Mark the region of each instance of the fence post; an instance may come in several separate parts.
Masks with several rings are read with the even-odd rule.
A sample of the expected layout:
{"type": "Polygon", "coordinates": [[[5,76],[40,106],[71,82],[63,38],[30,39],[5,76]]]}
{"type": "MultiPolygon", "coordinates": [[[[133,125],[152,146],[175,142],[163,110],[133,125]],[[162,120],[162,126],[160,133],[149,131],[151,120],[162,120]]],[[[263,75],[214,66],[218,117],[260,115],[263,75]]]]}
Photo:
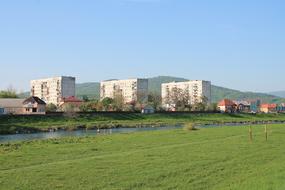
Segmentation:
{"type": "Polygon", "coordinates": [[[268,140],[268,134],[267,125],[265,125],[265,138],[267,142],[268,140]]]}
{"type": "Polygon", "coordinates": [[[252,126],[249,126],[249,139],[251,143],[253,141],[253,137],[252,126]]]}

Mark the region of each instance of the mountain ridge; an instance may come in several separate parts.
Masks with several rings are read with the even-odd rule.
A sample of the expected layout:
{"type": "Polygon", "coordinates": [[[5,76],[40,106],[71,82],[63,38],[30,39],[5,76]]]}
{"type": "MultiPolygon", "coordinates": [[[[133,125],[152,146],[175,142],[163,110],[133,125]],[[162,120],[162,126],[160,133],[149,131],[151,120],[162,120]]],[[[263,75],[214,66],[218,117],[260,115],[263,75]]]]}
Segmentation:
{"type": "Polygon", "coordinates": [[[285,98],[285,91],[275,91],[273,92],[269,92],[268,94],[276,96],[283,98],[285,98]]]}

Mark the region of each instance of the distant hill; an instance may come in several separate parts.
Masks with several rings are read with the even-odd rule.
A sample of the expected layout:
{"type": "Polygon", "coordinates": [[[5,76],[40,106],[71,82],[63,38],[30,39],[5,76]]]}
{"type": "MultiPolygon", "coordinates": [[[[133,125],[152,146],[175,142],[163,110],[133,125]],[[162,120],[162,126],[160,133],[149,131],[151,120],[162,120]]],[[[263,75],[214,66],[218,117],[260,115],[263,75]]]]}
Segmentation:
{"type": "Polygon", "coordinates": [[[87,97],[92,98],[99,99],[100,95],[100,83],[96,82],[89,82],[91,83],[86,83],[76,84],[76,96],[80,97],[85,96],[89,96],[87,97]]]}
{"type": "Polygon", "coordinates": [[[264,93],[247,92],[243,92],[226,88],[216,86],[212,86],[212,98],[213,102],[216,102],[224,98],[239,100],[254,99],[259,99],[263,102],[270,103],[280,103],[285,102],[285,99],[283,98],[272,95],[271,95],[264,93]]]}
{"type": "Polygon", "coordinates": [[[155,93],[160,94],[161,92],[161,84],[163,83],[167,83],[175,81],[178,82],[182,82],[187,81],[187,79],[174,77],[166,76],[159,76],[157,77],[149,78],[149,91],[155,93]]]}
{"type": "MultiPolygon", "coordinates": [[[[227,88],[215,86],[216,85],[212,85],[212,102],[217,102],[222,99],[226,98],[231,99],[243,100],[244,99],[260,99],[264,102],[273,103],[278,103],[285,102],[285,98],[282,98],[275,95],[271,95],[264,93],[244,92],[227,88]]],[[[93,98],[98,99],[100,95],[99,96],[100,90],[100,83],[96,82],[88,82],[90,83],[86,83],[76,84],[76,96],[80,97],[87,96],[90,98],[93,98]]],[[[161,92],[161,84],[164,83],[176,81],[179,82],[183,81],[187,81],[189,79],[166,76],[159,76],[157,77],[149,78],[149,91],[158,94],[162,93],[161,92]]],[[[29,93],[24,93],[20,95],[25,97],[29,95],[29,93]]]]}
{"type": "Polygon", "coordinates": [[[285,98],[285,91],[276,91],[275,92],[271,92],[267,93],[269,94],[280,97],[285,98]]]}

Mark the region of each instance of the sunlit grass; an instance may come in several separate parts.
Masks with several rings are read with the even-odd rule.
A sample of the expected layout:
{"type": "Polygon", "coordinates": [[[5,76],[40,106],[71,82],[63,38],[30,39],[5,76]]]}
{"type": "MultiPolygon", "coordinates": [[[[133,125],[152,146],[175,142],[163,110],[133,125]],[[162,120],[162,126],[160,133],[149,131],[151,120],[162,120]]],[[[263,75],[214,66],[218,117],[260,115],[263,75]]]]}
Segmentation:
{"type": "Polygon", "coordinates": [[[268,141],[265,140],[264,126],[253,126],[253,141],[249,141],[249,127],[225,127],[202,129],[192,132],[186,131],[181,129],[177,130],[140,132],[127,134],[114,134],[116,135],[76,138],[68,138],[45,140],[37,140],[23,143],[4,145],[0,146],[0,189],[112,189],[230,189],[251,190],[284,189],[285,185],[285,125],[268,125],[268,141]]]}

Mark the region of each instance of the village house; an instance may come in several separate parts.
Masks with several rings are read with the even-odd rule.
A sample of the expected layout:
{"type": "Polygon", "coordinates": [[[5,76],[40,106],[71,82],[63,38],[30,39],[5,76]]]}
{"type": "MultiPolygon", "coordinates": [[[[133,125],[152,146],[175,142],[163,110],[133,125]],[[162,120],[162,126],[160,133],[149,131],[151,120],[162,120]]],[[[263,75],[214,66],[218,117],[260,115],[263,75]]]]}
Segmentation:
{"type": "Polygon", "coordinates": [[[6,98],[0,99],[0,105],[1,111],[0,109],[0,114],[5,114],[22,115],[26,115],[45,114],[46,112],[46,103],[38,97],[32,96],[26,99],[14,99],[6,98]]]}
{"type": "Polygon", "coordinates": [[[250,109],[252,113],[256,113],[260,112],[261,100],[257,99],[258,100],[252,100],[248,101],[250,102],[250,109]]]}
{"type": "Polygon", "coordinates": [[[249,112],[251,111],[250,107],[251,109],[251,104],[247,101],[233,101],[233,102],[235,105],[235,110],[238,112],[249,112]]]}
{"type": "Polygon", "coordinates": [[[285,103],[283,103],[277,106],[277,112],[283,112],[281,113],[285,112],[285,103]]]}
{"type": "Polygon", "coordinates": [[[264,113],[273,113],[277,112],[277,104],[261,104],[260,109],[261,112],[264,113]]]}
{"type": "Polygon", "coordinates": [[[59,107],[61,110],[65,110],[69,105],[74,111],[80,111],[80,107],[84,102],[83,100],[79,99],[74,96],[72,96],[68,97],[62,98],[61,103],[60,101],[59,107]]]}
{"type": "Polygon", "coordinates": [[[228,99],[225,99],[221,100],[218,104],[218,108],[221,112],[228,113],[232,113],[236,112],[236,104],[231,100],[228,99]]]}
{"type": "Polygon", "coordinates": [[[2,107],[0,107],[0,115],[3,115],[4,113],[4,108],[2,107]]]}
{"type": "Polygon", "coordinates": [[[141,111],[142,114],[151,114],[155,113],[155,110],[152,106],[148,105],[144,107],[143,107],[141,111]]]}

